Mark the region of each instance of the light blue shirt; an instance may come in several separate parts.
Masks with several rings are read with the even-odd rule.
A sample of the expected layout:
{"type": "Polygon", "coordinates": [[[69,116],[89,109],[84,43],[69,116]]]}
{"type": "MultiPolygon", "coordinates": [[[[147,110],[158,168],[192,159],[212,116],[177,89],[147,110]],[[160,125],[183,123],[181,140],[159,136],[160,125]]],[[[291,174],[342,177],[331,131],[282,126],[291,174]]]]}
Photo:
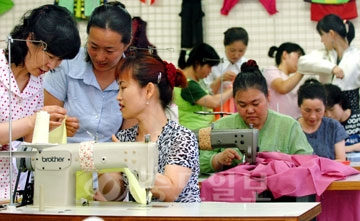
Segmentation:
{"type": "Polygon", "coordinates": [[[119,105],[116,98],[119,88],[116,80],[104,90],[101,89],[96,79],[91,63],[85,61],[85,49],[81,48],[77,56],[71,60],[63,60],[58,68],[53,72],[49,72],[45,74],[44,83],[44,88],[51,94],[58,99],[64,102],[64,107],[68,111],[67,116],[76,117],[80,120],[80,127],[74,137],[68,137],[68,143],[78,143],[84,141],[93,140],[97,138],[99,142],[111,142],[111,135],[116,133],[120,127],[123,120],[119,105]]]}

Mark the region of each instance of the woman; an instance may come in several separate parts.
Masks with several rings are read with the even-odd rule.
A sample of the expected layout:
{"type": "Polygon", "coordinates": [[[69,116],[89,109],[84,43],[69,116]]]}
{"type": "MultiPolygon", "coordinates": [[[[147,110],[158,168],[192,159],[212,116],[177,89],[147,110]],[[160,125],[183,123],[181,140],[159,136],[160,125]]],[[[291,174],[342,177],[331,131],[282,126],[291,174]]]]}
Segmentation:
{"type": "Polygon", "coordinates": [[[327,104],[325,114],[326,117],[332,118],[339,121],[345,129],[348,135],[348,136],[345,140],[345,151],[347,152],[360,151],[360,109],[352,110],[349,105],[347,100],[344,95],[344,94],[338,86],[331,84],[325,84],[324,86],[326,91],[327,99],[327,104]]]}
{"type": "Polygon", "coordinates": [[[120,90],[117,98],[125,119],[136,119],[138,124],[130,128],[118,131],[115,141],[126,142],[126,141],[139,142],[144,142],[146,133],[150,135],[152,141],[157,143],[159,149],[158,172],[154,186],[151,191],[153,196],[161,201],[174,202],[200,202],[198,182],[199,169],[198,150],[198,144],[195,134],[188,129],[171,120],[168,120],[164,110],[172,100],[173,89],[176,85],[182,87],[186,85],[186,79],[180,70],[176,69],[173,64],[163,61],[158,57],[154,55],[146,55],[142,53],[138,53],[137,55],[128,57],[121,62],[118,67],[116,72],[119,78],[119,82],[120,90]]]}
{"type": "MultiPolygon", "coordinates": [[[[79,50],[80,44],[80,38],[76,22],[65,8],[52,5],[44,5],[27,12],[23,15],[20,23],[14,27],[10,34],[12,41],[9,48],[2,50],[0,54],[1,80],[0,79],[1,103],[0,138],[1,150],[8,150],[8,143],[11,142],[15,150],[21,142],[14,140],[23,140],[27,142],[31,142],[36,118],[36,112],[40,110],[47,111],[50,115],[50,130],[59,126],[67,113],[65,109],[57,106],[43,106],[43,74],[48,71],[52,70],[58,66],[62,59],[70,59],[74,57],[79,50]],[[9,135],[9,124],[10,112],[12,121],[11,126],[11,141],[9,135]],[[12,79],[10,83],[9,78],[12,79]],[[11,83],[11,89],[9,89],[11,83]]],[[[15,180],[10,181],[9,174],[9,158],[1,158],[1,175],[6,178],[0,180],[0,201],[10,199],[9,192],[10,183],[14,185],[15,180]]],[[[13,177],[16,177],[17,171],[14,171],[13,177]]]]}
{"type": "MultiPolygon", "coordinates": [[[[312,154],[313,151],[300,127],[299,123],[291,117],[276,112],[268,108],[269,96],[267,84],[265,79],[254,60],[249,60],[242,65],[241,72],[237,75],[233,84],[233,95],[238,113],[227,116],[220,119],[213,123],[213,129],[247,129],[252,127],[259,130],[258,141],[259,151],[275,151],[290,154],[312,154]]],[[[202,173],[210,173],[222,170],[234,166],[240,163],[241,155],[237,148],[219,148],[211,151],[205,150],[200,150],[200,164],[202,173]]]]}
{"type": "Polygon", "coordinates": [[[284,42],[279,47],[275,46],[270,47],[268,52],[268,56],[273,58],[275,57],[276,66],[270,67],[264,70],[264,75],[267,81],[268,87],[270,91],[270,100],[269,105],[270,109],[274,110],[283,114],[289,115],[296,119],[300,116],[300,112],[296,102],[297,100],[297,90],[299,83],[302,80],[303,74],[296,73],[299,57],[305,54],[304,50],[297,44],[290,42],[284,42]]]}
{"type": "Polygon", "coordinates": [[[348,136],[345,130],[339,122],[330,118],[324,117],[326,104],[326,92],[324,87],[317,79],[308,79],[300,87],[298,91],[298,104],[302,115],[298,120],[309,142],[313,148],[316,155],[339,161],[346,161],[345,148],[345,139],[348,136]]]}
{"type": "Polygon", "coordinates": [[[218,64],[220,59],[213,47],[205,43],[201,43],[192,49],[187,60],[185,60],[185,56],[180,56],[178,65],[182,69],[188,80],[188,84],[186,88],[175,88],[175,94],[174,103],[178,106],[179,116],[179,123],[188,128],[194,130],[208,126],[214,121],[213,109],[220,106],[222,102],[226,101],[231,97],[232,91],[231,87],[227,89],[222,93],[211,95],[206,88],[201,86],[200,81],[208,76],[212,67],[218,64]]]}
{"type": "Polygon", "coordinates": [[[353,23],[347,20],[343,20],[338,16],[334,14],[330,14],[323,17],[318,23],[316,27],[318,32],[325,47],[325,50],[321,50],[315,51],[307,55],[303,56],[299,59],[298,72],[304,74],[319,74],[319,78],[322,83],[331,83],[340,87],[342,91],[344,91],[346,98],[350,103],[352,109],[359,109],[360,68],[360,62],[353,62],[360,60],[360,53],[358,49],[350,45],[355,36],[355,31],[353,23]]]}
{"type": "MultiPolygon", "coordinates": [[[[233,27],[228,29],[224,33],[224,39],[225,57],[223,61],[219,64],[213,67],[210,74],[204,81],[211,90],[213,94],[221,93],[227,88],[231,86],[236,76],[240,71],[241,64],[249,60],[244,57],[247,49],[249,39],[247,31],[241,27],[233,27]]],[[[217,108],[215,108],[215,111],[226,112],[236,112],[234,102],[232,98],[227,101],[223,103],[217,108]]],[[[217,120],[221,115],[216,115],[217,120]]]]}
{"type": "Polygon", "coordinates": [[[131,41],[131,16],[121,3],[115,1],[103,4],[95,9],[89,19],[87,26],[88,39],[85,48],[82,48],[78,54],[74,59],[63,61],[59,68],[54,71],[46,74],[44,85],[45,89],[45,105],[53,104],[65,107],[68,112],[68,116],[66,120],[66,124],[68,136],[68,142],[80,142],[88,140],[93,140],[103,142],[107,142],[111,141],[111,135],[116,133],[123,121],[121,112],[118,111],[116,96],[118,92],[118,85],[115,79],[115,69],[116,65],[122,58],[124,53],[131,41]]]}

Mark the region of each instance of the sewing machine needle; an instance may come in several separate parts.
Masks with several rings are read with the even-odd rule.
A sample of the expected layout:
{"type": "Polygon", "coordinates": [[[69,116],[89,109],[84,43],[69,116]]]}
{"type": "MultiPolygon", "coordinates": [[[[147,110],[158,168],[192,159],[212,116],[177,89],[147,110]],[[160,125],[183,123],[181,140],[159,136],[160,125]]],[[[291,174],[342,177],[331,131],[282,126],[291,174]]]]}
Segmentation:
{"type": "Polygon", "coordinates": [[[96,191],[97,190],[99,185],[98,182],[98,176],[97,172],[93,172],[92,174],[93,186],[93,190],[96,191]]]}

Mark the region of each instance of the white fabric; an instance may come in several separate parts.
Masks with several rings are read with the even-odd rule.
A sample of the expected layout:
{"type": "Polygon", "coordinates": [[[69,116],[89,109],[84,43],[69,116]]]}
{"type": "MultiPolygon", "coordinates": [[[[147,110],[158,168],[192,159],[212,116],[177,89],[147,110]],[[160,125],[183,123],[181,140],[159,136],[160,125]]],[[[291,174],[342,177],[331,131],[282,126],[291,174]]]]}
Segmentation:
{"type": "Polygon", "coordinates": [[[332,75],[332,69],[336,66],[337,60],[337,56],[336,51],[332,50],[333,51],[320,50],[314,51],[306,55],[300,57],[298,65],[298,72],[304,74],[319,75],[319,80],[323,83],[331,83],[336,85],[340,87],[344,91],[353,90],[360,87],[360,52],[357,48],[350,46],[344,52],[342,59],[338,65],[344,72],[344,79],[339,79],[332,75]]]}

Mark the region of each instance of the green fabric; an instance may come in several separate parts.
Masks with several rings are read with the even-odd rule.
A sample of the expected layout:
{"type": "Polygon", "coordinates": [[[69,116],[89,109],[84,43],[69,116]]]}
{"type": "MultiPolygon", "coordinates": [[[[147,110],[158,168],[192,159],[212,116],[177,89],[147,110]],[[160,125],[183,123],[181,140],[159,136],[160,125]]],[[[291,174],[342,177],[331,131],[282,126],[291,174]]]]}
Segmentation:
{"type": "Polygon", "coordinates": [[[81,202],[81,199],[85,199],[88,201],[93,201],[93,197],[94,193],[92,179],[92,172],[78,171],[77,171],[75,177],[76,175],[76,190],[75,195],[76,202],[81,202]]]}
{"type": "Polygon", "coordinates": [[[58,5],[66,8],[73,14],[74,10],[74,0],[58,0],[58,5]]]}
{"type": "Polygon", "coordinates": [[[100,6],[100,1],[98,0],[88,0],[85,2],[84,11],[85,16],[90,16],[93,11],[96,7],[100,6]]]}
{"type": "Polygon", "coordinates": [[[214,115],[206,115],[196,114],[195,112],[199,111],[212,112],[212,109],[204,107],[200,105],[195,104],[195,102],[204,96],[208,94],[205,90],[204,91],[197,82],[192,80],[188,80],[188,85],[186,88],[182,88],[174,87],[174,102],[178,107],[179,123],[185,127],[191,130],[196,130],[205,127],[210,126],[214,119],[214,115]]]}
{"type": "Polygon", "coordinates": [[[14,5],[14,3],[10,0],[0,0],[0,14],[3,14],[11,9],[14,5]]]}
{"type": "MultiPolygon", "coordinates": [[[[267,120],[263,128],[259,131],[258,144],[260,152],[266,151],[287,153],[288,154],[312,154],[313,150],[308,141],[299,123],[294,119],[286,115],[281,114],[271,110],[269,110],[267,120]]],[[[236,113],[222,118],[214,122],[214,130],[219,129],[246,129],[248,127],[238,113],[236,113]]],[[[216,172],[212,166],[212,157],[224,149],[217,149],[215,150],[200,150],[200,167],[201,173],[211,173],[216,172]]],[[[232,164],[235,166],[237,162],[232,164]]]]}

